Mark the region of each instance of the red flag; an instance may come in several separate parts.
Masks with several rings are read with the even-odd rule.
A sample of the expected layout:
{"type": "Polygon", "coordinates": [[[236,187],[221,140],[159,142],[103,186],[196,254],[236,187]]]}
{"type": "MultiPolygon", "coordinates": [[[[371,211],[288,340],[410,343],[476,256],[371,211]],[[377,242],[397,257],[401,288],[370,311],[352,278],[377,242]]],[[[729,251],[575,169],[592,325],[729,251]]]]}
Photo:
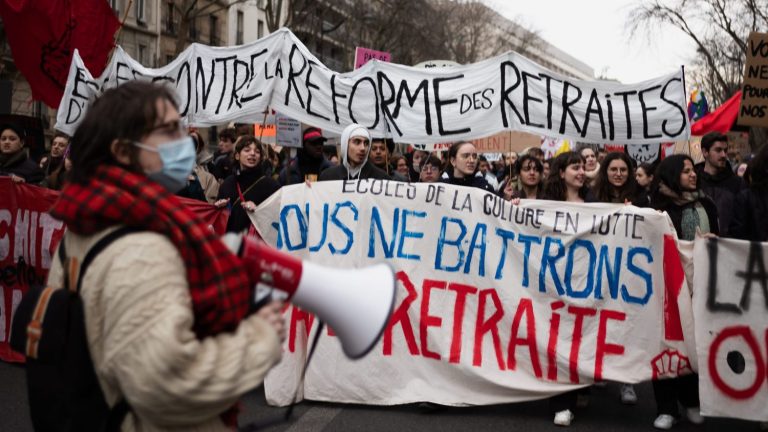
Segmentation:
{"type": "Polygon", "coordinates": [[[0,0],[0,12],[16,66],[23,74],[31,86],[33,99],[44,101],[51,108],[58,108],[66,83],[74,48],[78,49],[85,64],[94,76],[101,75],[106,65],[107,57],[114,44],[114,34],[121,24],[106,0],[0,0]]]}
{"type": "Polygon", "coordinates": [[[731,130],[738,116],[739,109],[742,92],[739,91],[715,110],[706,115],[691,125],[691,135],[698,136],[702,136],[712,131],[716,131],[724,134],[731,130]]]}

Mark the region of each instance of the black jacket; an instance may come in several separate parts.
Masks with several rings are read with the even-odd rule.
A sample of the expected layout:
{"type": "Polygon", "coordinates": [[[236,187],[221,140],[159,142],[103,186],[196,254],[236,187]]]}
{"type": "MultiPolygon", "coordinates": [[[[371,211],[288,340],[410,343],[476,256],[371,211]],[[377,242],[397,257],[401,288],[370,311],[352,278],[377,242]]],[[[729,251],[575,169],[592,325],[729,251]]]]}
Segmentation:
{"type": "MultiPolygon", "coordinates": [[[[664,200],[660,203],[658,199],[653,203],[653,207],[658,210],[665,211],[669,214],[679,238],[682,233],[682,219],[683,211],[693,206],[694,202],[680,206],[674,203],[670,200],[664,200]]],[[[707,215],[711,234],[720,235],[718,220],[718,210],[714,202],[709,197],[705,196],[698,200],[702,205],[707,215]]]]}
{"type": "Polygon", "coordinates": [[[293,184],[304,183],[306,175],[315,175],[319,177],[322,172],[334,166],[324,157],[318,160],[314,160],[303,154],[303,150],[299,150],[297,157],[293,159],[280,171],[278,179],[279,183],[284,186],[293,184]]]}
{"type": "Polygon", "coordinates": [[[25,182],[29,184],[38,184],[44,180],[45,174],[38,164],[28,157],[26,151],[23,149],[11,155],[0,155],[0,175],[10,176],[12,174],[24,178],[25,182]]]}
{"type": "MultiPolygon", "coordinates": [[[[374,179],[391,180],[391,177],[387,173],[373,165],[369,160],[362,168],[358,177],[360,179],[374,179]]],[[[319,179],[320,181],[339,180],[348,180],[348,173],[346,167],[341,164],[327,169],[321,173],[319,179]]]]}
{"type": "Polygon", "coordinates": [[[469,176],[461,178],[457,178],[453,176],[453,169],[449,169],[445,172],[447,175],[447,177],[441,176],[439,182],[462,186],[479,188],[489,192],[494,193],[493,189],[487,182],[483,177],[478,177],[474,175],[469,176]]]}
{"type": "Polygon", "coordinates": [[[707,196],[711,198],[717,207],[720,231],[722,236],[728,236],[728,231],[735,207],[736,197],[744,187],[744,181],[734,173],[729,163],[726,162],[726,167],[714,176],[707,173],[704,170],[705,163],[701,162],[695,166],[698,182],[699,189],[703,191],[707,196]]]}
{"type": "Polygon", "coordinates": [[[239,184],[246,201],[252,201],[257,205],[265,200],[281,187],[273,178],[264,175],[263,167],[258,167],[251,170],[237,172],[225,179],[219,190],[218,199],[222,199],[229,198],[230,214],[226,228],[227,232],[241,232],[249,228],[251,224],[250,219],[240,203],[237,185],[239,184]]]}
{"type": "Polygon", "coordinates": [[[768,242],[768,188],[755,189],[752,188],[743,190],[737,195],[732,219],[729,228],[729,236],[740,239],[752,241],[768,242]]]}

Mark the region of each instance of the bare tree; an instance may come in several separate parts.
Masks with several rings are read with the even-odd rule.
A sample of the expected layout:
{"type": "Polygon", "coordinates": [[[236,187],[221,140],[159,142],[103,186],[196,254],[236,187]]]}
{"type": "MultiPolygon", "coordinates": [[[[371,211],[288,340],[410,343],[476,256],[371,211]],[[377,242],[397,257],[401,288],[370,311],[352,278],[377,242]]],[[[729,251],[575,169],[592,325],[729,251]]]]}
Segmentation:
{"type": "Polygon", "coordinates": [[[628,21],[631,35],[635,37],[643,35],[648,36],[654,34],[657,24],[669,25],[683,32],[696,44],[697,49],[693,75],[714,104],[720,104],[731,96],[740,86],[747,49],[746,41],[750,31],[768,31],[768,0],[649,0],[642,2],[630,11],[628,21]]]}
{"type": "MultiPolygon", "coordinates": [[[[712,105],[719,105],[732,96],[741,86],[747,51],[747,38],[751,31],[764,32],[768,31],[768,0],[649,0],[641,3],[630,12],[628,22],[632,36],[653,35],[656,25],[661,24],[671,25],[684,33],[696,44],[697,49],[691,75],[696,83],[705,91],[712,105]]],[[[765,140],[768,135],[766,128],[751,128],[750,144],[756,150],[765,140]]]]}

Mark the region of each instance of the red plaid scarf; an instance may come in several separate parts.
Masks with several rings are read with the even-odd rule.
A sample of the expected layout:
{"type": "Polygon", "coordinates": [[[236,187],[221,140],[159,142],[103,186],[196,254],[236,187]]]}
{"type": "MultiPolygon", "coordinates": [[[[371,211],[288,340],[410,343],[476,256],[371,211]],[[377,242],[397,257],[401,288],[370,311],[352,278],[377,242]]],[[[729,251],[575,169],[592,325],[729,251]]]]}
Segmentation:
{"type": "Polygon", "coordinates": [[[50,213],[54,217],[65,222],[69,230],[82,235],[89,235],[114,225],[124,225],[167,235],[179,251],[185,264],[195,319],[194,330],[199,338],[235,329],[249,309],[251,284],[240,259],[229,251],[208,226],[165,189],[141,175],[135,174],[115,166],[101,166],[87,185],[67,184],[50,213]]]}

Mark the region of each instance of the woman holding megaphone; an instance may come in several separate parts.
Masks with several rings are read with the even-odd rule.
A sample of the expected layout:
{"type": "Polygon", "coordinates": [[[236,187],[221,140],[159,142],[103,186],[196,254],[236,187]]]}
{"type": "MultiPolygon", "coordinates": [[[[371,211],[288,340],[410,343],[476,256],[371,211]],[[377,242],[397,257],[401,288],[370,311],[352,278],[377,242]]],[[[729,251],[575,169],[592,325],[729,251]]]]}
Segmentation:
{"type": "Polygon", "coordinates": [[[62,267],[56,254],[49,276],[48,286],[63,286],[64,277],[77,277],[78,263],[96,241],[123,226],[134,228],[112,242],[92,260],[81,286],[88,346],[105,402],[111,407],[124,400],[130,408],[122,423],[123,430],[230,430],[236,424],[233,407],[240,396],[260,385],[269,369],[279,361],[285,331],[279,303],[273,302],[250,315],[253,282],[240,258],[230,252],[205,223],[183,205],[173,193],[184,186],[195,163],[195,147],[182,124],[174,96],[165,87],[134,81],[109,90],[93,102],[72,140],[72,161],[71,180],[50,213],[67,224],[68,230],[63,239],[69,261],[62,267]]]}

